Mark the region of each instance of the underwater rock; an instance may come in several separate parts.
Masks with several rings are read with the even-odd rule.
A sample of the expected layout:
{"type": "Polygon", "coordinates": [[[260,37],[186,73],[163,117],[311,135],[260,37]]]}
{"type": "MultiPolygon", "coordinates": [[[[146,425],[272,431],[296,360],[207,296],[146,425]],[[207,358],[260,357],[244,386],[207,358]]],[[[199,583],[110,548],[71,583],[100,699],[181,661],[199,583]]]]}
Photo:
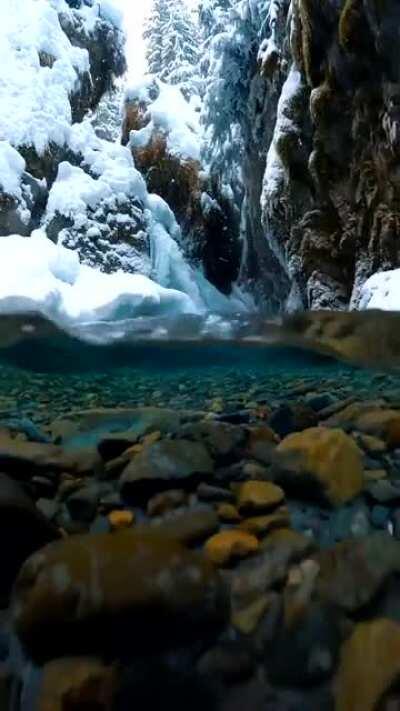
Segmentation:
{"type": "Polygon", "coordinates": [[[238,491],[237,503],[240,513],[249,515],[266,512],[278,506],[284,500],[285,494],[283,490],[278,486],[270,482],[254,481],[250,480],[240,485],[238,491]]]}
{"type": "Polygon", "coordinates": [[[385,694],[397,684],[400,678],[400,626],[398,622],[389,619],[379,618],[357,624],[349,639],[343,644],[337,678],[336,697],[336,711],[373,711],[379,707],[385,694]]]}
{"type": "Polygon", "coordinates": [[[0,469],[18,479],[28,479],[34,474],[54,472],[55,476],[62,472],[71,471],[77,474],[81,474],[94,471],[100,462],[100,458],[95,449],[86,448],[67,452],[60,446],[51,444],[25,441],[0,435],[0,469]]]}
{"type": "Polygon", "coordinates": [[[68,497],[66,501],[66,507],[72,520],[84,523],[90,523],[94,518],[96,514],[100,498],[100,490],[98,485],[93,482],[82,487],[68,497]]]}
{"type": "Polygon", "coordinates": [[[125,510],[112,510],[108,515],[108,522],[109,520],[111,530],[118,530],[122,528],[130,528],[134,523],[134,515],[131,511],[125,510]]]}
{"type": "Polygon", "coordinates": [[[208,540],[204,548],[205,556],[213,563],[218,566],[225,566],[244,558],[256,552],[259,545],[256,537],[248,532],[237,529],[232,529],[217,533],[208,540]]]}
{"type": "Polygon", "coordinates": [[[177,439],[160,441],[145,447],[142,451],[133,458],[123,471],[120,479],[121,491],[124,497],[137,499],[143,496],[148,497],[163,488],[174,488],[177,484],[184,485],[194,481],[201,475],[205,477],[212,474],[214,467],[213,462],[204,445],[198,442],[177,439]]]}
{"type": "Polygon", "coordinates": [[[18,483],[4,474],[0,472],[0,537],[2,541],[0,557],[1,570],[0,587],[0,604],[6,601],[10,592],[15,579],[22,564],[32,553],[60,537],[58,530],[49,521],[35,506],[33,502],[18,483]]]}
{"type": "Polygon", "coordinates": [[[341,430],[318,427],[289,435],[277,446],[274,473],[275,479],[280,482],[286,491],[292,489],[303,497],[308,493],[311,497],[324,499],[332,505],[340,505],[352,499],[363,489],[363,471],[362,454],[352,438],[341,430]]]}
{"type": "Polygon", "coordinates": [[[232,461],[243,446],[246,439],[246,433],[243,427],[237,426],[224,422],[212,420],[189,424],[183,427],[180,432],[180,436],[192,440],[203,442],[208,449],[215,460],[221,465],[232,461]]]}
{"type": "Polygon", "coordinates": [[[229,612],[222,583],[210,564],[198,554],[189,551],[167,536],[152,530],[138,533],[133,529],[125,529],[113,533],[74,536],[49,545],[26,561],[15,584],[12,607],[14,629],[26,652],[34,661],[42,662],[60,655],[102,653],[113,659],[126,655],[137,656],[150,651],[176,649],[182,645],[209,640],[221,629],[229,612]]]}
{"type": "Polygon", "coordinates": [[[217,513],[219,518],[221,522],[226,523],[235,523],[241,521],[241,517],[237,508],[233,504],[222,502],[217,508],[217,513]]]}
{"type": "Polygon", "coordinates": [[[316,584],[316,588],[319,598],[350,613],[360,610],[373,600],[390,576],[400,572],[400,543],[385,533],[376,533],[364,537],[345,540],[326,550],[320,551],[315,558],[320,569],[316,584]]]}
{"type": "Polygon", "coordinates": [[[186,495],[184,491],[179,489],[175,490],[174,489],[157,494],[148,501],[147,508],[147,514],[150,516],[158,516],[176,508],[178,508],[184,504],[186,500],[186,495]]]}
{"type": "Polygon", "coordinates": [[[239,525],[240,529],[245,530],[260,537],[264,536],[274,529],[285,529],[290,528],[290,517],[288,509],[284,506],[280,506],[277,510],[270,514],[264,515],[253,516],[249,518],[245,518],[239,525]]]}
{"type": "Polygon", "coordinates": [[[84,708],[95,708],[99,711],[112,711],[114,698],[118,687],[119,673],[117,667],[105,664],[99,659],[95,657],[65,657],[47,662],[43,669],[43,676],[37,700],[37,711],[79,711],[84,708]]]}
{"type": "Polygon", "coordinates": [[[162,519],[160,523],[155,524],[155,529],[164,535],[178,541],[182,544],[189,546],[195,545],[201,543],[218,530],[219,524],[217,514],[211,509],[206,509],[198,507],[189,509],[185,511],[177,511],[172,513],[166,518],[162,519]]]}

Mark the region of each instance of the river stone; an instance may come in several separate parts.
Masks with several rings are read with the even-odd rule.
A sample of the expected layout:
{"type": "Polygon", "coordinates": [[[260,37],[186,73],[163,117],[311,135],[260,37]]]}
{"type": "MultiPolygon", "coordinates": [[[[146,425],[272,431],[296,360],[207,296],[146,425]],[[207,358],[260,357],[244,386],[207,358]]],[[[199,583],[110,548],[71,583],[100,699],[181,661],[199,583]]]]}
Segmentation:
{"type": "Polygon", "coordinates": [[[0,538],[2,542],[0,556],[1,575],[0,580],[0,603],[7,599],[12,585],[22,564],[32,553],[60,536],[59,532],[35,506],[33,502],[18,483],[4,474],[0,474],[0,538]]]}
{"type": "Polygon", "coordinates": [[[322,427],[317,427],[289,435],[279,444],[276,450],[274,477],[284,488],[304,495],[305,491],[324,500],[332,505],[341,505],[355,497],[361,492],[363,485],[363,472],[362,453],[352,438],[341,430],[322,427]]]}
{"type": "Polygon", "coordinates": [[[120,478],[121,492],[124,497],[147,498],[161,489],[174,488],[178,485],[184,486],[193,482],[201,476],[206,477],[212,474],[214,466],[211,458],[206,448],[202,443],[185,440],[165,440],[148,445],[130,461],[123,471],[120,478]]]}
{"type": "Polygon", "coordinates": [[[100,459],[95,449],[84,449],[77,451],[66,452],[62,447],[53,444],[25,441],[18,439],[12,439],[1,434],[0,439],[0,469],[4,472],[11,475],[15,478],[26,480],[31,478],[33,474],[48,473],[52,472],[56,473],[71,471],[77,474],[91,472],[98,466],[100,459]]]}
{"type": "Polygon", "coordinates": [[[246,438],[246,433],[244,427],[236,426],[222,421],[208,420],[189,424],[183,427],[179,433],[183,438],[202,442],[206,445],[213,457],[221,463],[228,463],[235,459],[235,454],[244,445],[246,438]]]}
{"type": "Polygon", "coordinates": [[[252,515],[265,512],[275,508],[283,502],[285,495],[283,490],[278,486],[270,482],[258,481],[254,481],[250,480],[240,485],[238,492],[238,507],[241,514],[245,513],[252,515]]]}
{"type": "Polygon", "coordinates": [[[116,666],[106,666],[101,660],[94,657],[63,657],[46,663],[43,670],[43,676],[39,691],[36,711],[82,711],[82,709],[96,709],[96,711],[112,711],[114,698],[117,692],[119,675],[116,666]]]}
{"type": "Polygon", "coordinates": [[[172,489],[156,495],[149,500],[147,506],[147,514],[152,517],[162,515],[165,513],[181,506],[185,503],[187,496],[185,492],[179,489],[176,490],[172,489]]]}
{"type": "Polygon", "coordinates": [[[262,538],[264,536],[269,532],[274,529],[290,528],[290,515],[288,509],[283,506],[272,513],[265,515],[253,516],[244,520],[239,524],[239,528],[247,531],[262,538]]]}
{"type": "Polygon", "coordinates": [[[316,557],[320,570],[317,582],[318,596],[323,600],[350,613],[354,612],[371,602],[391,575],[400,573],[400,543],[384,532],[379,532],[360,538],[355,538],[340,542],[332,548],[320,551],[316,557]]]}
{"type": "Polygon", "coordinates": [[[189,551],[176,541],[154,531],[125,529],[110,533],[93,535],[73,536],[49,545],[26,561],[15,584],[12,605],[12,617],[15,631],[25,650],[32,659],[40,663],[60,655],[79,654],[107,654],[109,658],[141,655],[147,651],[155,652],[209,639],[221,629],[229,612],[222,583],[214,569],[200,554],[189,551]]]}
{"type": "Polygon", "coordinates": [[[169,516],[154,524],[154,528],[164,535],[172,538],[187,546],[195,545],[202,542],[218,530],[219,522],[217,514],[214,510],[199,507],[183,511],[177,511],[170,514],[169,516]]]}
{"type": "Polygon", "coordinates": [[[86,523],[91,523],[97,513],[97,509],[100,497],[100,490],[96,483],[91,483],[81,488],[70,495],[66,501],[66,507],[73,521],[76,521],[86,523]]]}
{"type": "Polygon", "coordinates": [[[337,678],[335,711],[374,711],[381,707],[380,703],[385,694],[400,681],[400,624],[390,619],[380,618],[357,624],[351,636],[344,644],[342,648],[337,678]]]}
{"type": "Polygon", "coordinates": [[[257,539],[254,535],[239,529],[232,529],[217,533],[208,540],[205,546],[204,552],[207,559],[217,566],[225,566],[244,558],[256,552],[258,548],[259,544],[257,539]]]}

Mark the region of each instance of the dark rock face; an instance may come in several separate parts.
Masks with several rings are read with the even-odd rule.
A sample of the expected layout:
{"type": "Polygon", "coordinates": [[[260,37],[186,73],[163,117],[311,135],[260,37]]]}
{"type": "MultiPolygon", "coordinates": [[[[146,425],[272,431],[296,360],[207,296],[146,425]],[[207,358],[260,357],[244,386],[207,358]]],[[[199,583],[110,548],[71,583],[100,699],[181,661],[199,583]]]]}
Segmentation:
{"type": "MultiPolygon", "coordinates": [[[[399,38],[400,7],[394,0],[382,3],[377,0],[331,0],[323,5],[311,0],[294,0],[290,25],[290,50],[287,54],[289,32],[274,28],[281,56],[268,76],[264,73],[268,96],[274,97],[283,75],[287,77],[279,105],[267,162],[261,201],[264,234],[292,281],[291,302],[300,307],[345,308],[350,302],[356,304],[361,284],[376,270],[396,267],[400,264],[398,241],[400,227],[398,163],[400,144],[399,120],[400,72],[396,56],[399,38]]],[[[287,4],[282,3],[281,18],[286,22],[287,4]]],[[[262,247],[256,242],[254,247],[256,254],[262,256],[262,247]]]]}

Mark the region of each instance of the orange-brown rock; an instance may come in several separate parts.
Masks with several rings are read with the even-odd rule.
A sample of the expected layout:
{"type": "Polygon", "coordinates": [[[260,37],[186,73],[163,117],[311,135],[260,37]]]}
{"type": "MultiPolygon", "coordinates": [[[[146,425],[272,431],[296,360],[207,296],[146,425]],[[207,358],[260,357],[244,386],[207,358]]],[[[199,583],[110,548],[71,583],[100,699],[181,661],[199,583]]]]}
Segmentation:
{"type": "Polygon", "coordinates": [[[288,509],[285,507],[280,507],[279,509],[271,514],[247,518],[239,524],[240,529],[247,531],[261,537],[265,535],[274,529],[286,529],[290,527],[290,517],[288,509]]]}
{"type": "Polygon", "coordinates": [[[374,711],[380,707],[379,705],[384,695],[394,685],[400,681],[400,624],[393,620],[385,618],[380,618],[357,624],[350,638],[343,644],[337,678],[335,711],[374,711]]]}
{"type": "Polygon", "coordinates": [[[12,605],[14,628],[23,646],[32,659],[42,661],[68,654],[101,654],[105,652],[111,657],[123,655],[124,639],[132,652],[132,638],[141,654],[146,647],[154,650],[178,646],[196,638],[205,638],[219,629],[228,613],[223,588],[214,567],[201,555],[190,551],[164,533],[144,530],[139,533],[133,528],[105,534],[75,536],[50,544],[26,561],[15,584],[12,605]]]}
{"type": "Polygon", "coordinates": [[[204,549],[206,558],[214,564],[218,566],[224,566],[246,557],[257,551],[259,544],[257,538],[248,532],[237,529],[232,529],[225,531],[221,531],[210,538],[207,542],[204,549]]]}
{"type": "Polygon", "coordinates": [[[217,514],[219,518],[222,522],[229,523],[235,523],[241,521],[241,517],[237,509],[233,504],[227,503],[220,503],[217,508],[217,514]]]}
{"type": "Polygon", "coordinates": [[[400,410],[378,408],[364,413],[359,416],[356,422],[357,429],[363,432],[383,438],[389,448],[396,448],[400,443],[400,410]]]}
{"type": "Polygon", "coordinates": [[[263,425],[261,426],[250,428],[248,443],[248,450],[249,456],[262,462],[269,463],[271,458],[271,453],[276,445],[280,441],[278,436],[268,425],[263,425]]]}
{"type": "Polygon", "coordinates": [[[350,436],[339,429],[330,429],[323,427],[316,427],[288,435],[278,446],[276,452],[276,479],[298,493],[307,490],[312,494],[321,496],[333,505],[341,505],[359,494],[363,486],[363,464],[361,451],[350,436]]]}
{"type": "Polygon", "coordinates": [[[48,662],[43,668],[43,678],[39,692],[37,707],[37,711],[82,711],[82,709],[96,709],[96,711],[111,711],[118,684],[118,672],[116,667],[104,665],[102,661],[94,657],[65,657],[48,662]]]}
{"type": "Polygon", "coordinates": [[[250,481],[245,482],[239,487],[238,494],[238,509],[242,513],[254,514],[271,510],[280,504],[284,499],[284,491],[278,486],[270,482],[258,481],[250,481]]]}
{"type": "Polygon", "coordinates": [[[126,510],[112,510],[108,515],[108,519],[110,526],[111,530],[117,530],[123,528],[128,528],[132,526],[134,522],[134,515],[132,511],[126,510]]]}

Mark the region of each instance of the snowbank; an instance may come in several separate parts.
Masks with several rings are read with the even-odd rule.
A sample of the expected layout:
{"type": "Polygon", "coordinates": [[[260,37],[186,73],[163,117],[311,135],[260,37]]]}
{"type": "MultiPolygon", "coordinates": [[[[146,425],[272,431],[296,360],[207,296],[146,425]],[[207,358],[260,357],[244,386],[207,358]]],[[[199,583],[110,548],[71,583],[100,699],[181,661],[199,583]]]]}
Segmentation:
{"type": "Polygon", "coordinates": [[[400,311],[400,269],[397,269],[388,271],[376,273],[369,278],[364,285],[361,290],[359,306],[360,309],[375,309],[400,311]]]}
{"type": "Polygon", "coordinates": [[[48,317],[57,323],[68,327],[86,322],[115,321],[142,316],[175,316],[181,314],[198,314],[199,310],[187,295],[179,291],[163,288],[145,276],[121,273],[105,274],[96,269],[80,264],[77,253],[54,244],[41,231],[35,231],[29,239],[16,235],[0,238],[0,314],[34,310],[48,317]]]}
{"type": "Polygon", "coordinates": [[[145,105],[146,111],[144,118],[146,125],[141,130],[131,130],[130,135],[130,143],[133,149],[145,148],[156,133],[160,133],[166,137],[167,143],[167,149],[170,154],[182,159],[198,161],[200,157],[200,136],[199,115],[195,108],[195,103],[188,103],[178,87],[165,84],[151,75],[133,85],[127,90],[125,100],[127,106],[135,103],[145,105]]]}

